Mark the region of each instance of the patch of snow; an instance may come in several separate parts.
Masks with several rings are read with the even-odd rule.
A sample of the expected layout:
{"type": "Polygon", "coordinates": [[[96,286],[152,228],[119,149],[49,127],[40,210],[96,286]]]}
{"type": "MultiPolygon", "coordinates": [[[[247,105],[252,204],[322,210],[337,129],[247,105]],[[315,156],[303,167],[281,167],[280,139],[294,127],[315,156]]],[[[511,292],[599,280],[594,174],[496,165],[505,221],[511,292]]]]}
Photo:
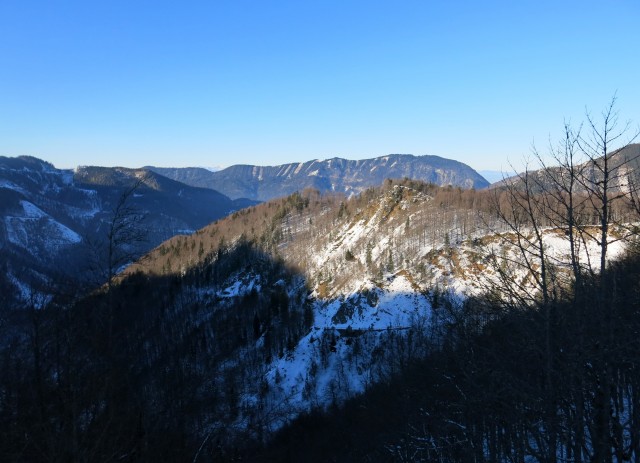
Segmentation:
{"type": "Polygon", "coordinates": [[[48,217],[48,215],[32,203],[22,200],[20,203],[24,211],[24,218],[37,218],[48,217]]]}
{"type": "MultiPolygon", "coordinates": [[[[333,403],[363,392],[376,375],[375,346],[381,345],[392,333],[403,334],[419,319],[428,320],[431,308],[426,296],[415,292],[409,280],[403,275],[390,276],[381,289],[371,281],[361,281],[359,290],[344,297],[327,301],[317,300],[314,305],[315,323],[310,332],[301,339],[293,350],[281,358],[276,359],[269,365],[265,378],[269,385],[272,402],[291,418],[312,407],[326,407],[333,403]],[[336,314],[343,309],[345,317],[343,321],[336,323],[336,314]],[[367,345],[355,352],[353,346],[357,343],[367,345]],[[363,298],[362,294],[369,294],[368,302],[363,298]]],[[[284,417],[282,422],[273,423],[273,430],[281,426],[287,421],[284,417]]]]}
{"type": "Polygon", "coordinates": [[[252,169],[252,176],[257,178],[258,181],[262,181],[263,179],[263,167],[255,166],[252,169]]]}
{"type": "Polygon", "coordinates": [[[82,239],[77,233],[57,221],[33,204],[23,200],[19,202],[23,208],[24,214],[20,216],[9,216],[5,217],[5,221],[7,232],[9,242],[29,250],[35,246],[43,247],[50,252],[57,252],[64,246],[80,243],[82,239]]]}
{"type": "Polygon", "coordinates": [[[229,299],[248,294],[255,289],[256,291],[260,291],[262,287],[260,281],[260,276],[258,275],[248,274],[250,275],[238,275],[235,280],[231,280],[231,284],[218,291],[214,291],[214,293],[218,298],[229,299]]]}
{"type": "Polygon", "coordinates": [[[19,279],[19,278],[11,272],[7,275],[9,281],[18,289],[18,296],[24,303],[29,305],[36,309],[42,309],[53,299],[53,295],[46,294],[38,291],[19,279]]]}
{"type": "Polygon", "coordinates": [[[27,193],[24,189],[13,183],[9,181],[4,179],[0,179],[0,188],[5,188],[13,190],[24,194],[27,193]]]}
{"type": "Polygon", "coordinates": [[[289,173],[293,166],[293,164],[287,164],[285,168],[281,175],[283,176],[287,176],[287,178],[291,178],[290,177],[289,173]]]}

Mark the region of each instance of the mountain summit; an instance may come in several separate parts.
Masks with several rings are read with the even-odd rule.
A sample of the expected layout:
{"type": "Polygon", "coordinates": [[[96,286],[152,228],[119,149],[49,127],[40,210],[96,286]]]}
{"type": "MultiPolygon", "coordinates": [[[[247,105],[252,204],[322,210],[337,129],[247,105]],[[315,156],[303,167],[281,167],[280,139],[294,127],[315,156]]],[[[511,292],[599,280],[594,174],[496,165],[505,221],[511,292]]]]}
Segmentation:
{"type": "Polygon", "coordinates": [[[274,166],[236,165],[214,172],[201,168],[174,168],[146,167],[165,176],[192,186],[212,188],[234,199],[243,198],[263,201],[311,188],[324,192],[336,191],[349,195],[359,193],[371,186],[379,186],[387,178],[409,178],[444,186],[448,185],[479,189],[487,187],[489,183],[472,168],[460,162],[431,155],[417,156],[406,154],[393,154],[385,156],[362,160],[349,160],[337,157],[325,160],[314,160],[301,163],[293,163],[274,166]]]}

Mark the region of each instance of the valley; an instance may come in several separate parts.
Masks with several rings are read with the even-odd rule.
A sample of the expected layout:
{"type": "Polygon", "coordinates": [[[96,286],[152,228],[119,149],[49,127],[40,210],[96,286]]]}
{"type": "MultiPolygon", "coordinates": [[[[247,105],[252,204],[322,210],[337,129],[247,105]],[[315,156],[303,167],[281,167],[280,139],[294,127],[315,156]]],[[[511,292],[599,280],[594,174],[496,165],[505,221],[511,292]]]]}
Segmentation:
{"type": "MultiPolygon", "coordinates": [[[[6,250],[19,249],[35,262],[58,258],[85,239],[70,227],[116,225],[123,230],[151,229],[158,234],[141,259],[132,261],[138,234],[108,235],[128,265],[120,268],[113,253],[103,285],[61,284],[43,269],[39,286],[27,286],[15,260],[7,260],[2,331],[5,371],[17,372],[18,363],[31,359],[26,375],[11,373],[3,378],[4,410],[10,411],[13,403],[41,403],[11,417],[14,437],[40,422],[33,437],[44,443],[37,447],[26,442],[30,458],[71,454],[77,459],[102,459],[114,446],[148,460],[206,454],[231,462],[235,455],[266,462],[279,453],[279,440],[308,426],[309,420],[345,420],[352,407],[387,387],[412,388],[418,364],[428,372],[449,356],[451,367],[463,360],[457,356],[509,319],[531,325],[531,330],[543,329],[548,305],[570,304],[573,287],[603,274],[600,266],[602,225],[591,219],[599,210],[583,190],[572,195],[574,230],[562,224],[563,197],[542,181],[530,185],[524,175],[509,183],[482,190],[437,185],[409,179],[386,179],[381,185],[350,194],[311,189],[237,209],[196,230],[161,239],[167,223],[178,224],[177,218],[207,220],[202,214],[171,203],[232,207],[218,192],[186,186],[146,171],[80,167],[72,175],[35,160],[22,160],[34,164],[24,178],[49,181],[48,186],[27,189],[28,182],[18,175],[4,181],[5,196],[12,199],[5,218],[6,250]],[[76,438],[60,440],[54,436],[74,430],[76,438]],[[175,218],[168,222],[153,218],[160,211],[175,218]],[[56,198],[76,197],[71,208],[56,198]],[[97,438],[109,434],[108,444],[97,438]],[[527,323],[516,318],[534,316],[527,323]]],[[[618,196],[608,207],[614,221],[607,225],[606,259],[613,268],[616,259],[634,259],[637,215],[633,196],[618,196]]],[[[452,454],[460,445],[424,449],[414,429],[401,426],[370,451],[379,458],[395,461],[399,449],[423,455],[452,454]]],[[[485,440],[495,428],[487,424],[463,438],[485,440]]],[[[557,170],[535,174],[537,179],[557,179],[557,170]]],[[[425,419],[410,413],[405,426],[415,426],[425,419]]],[[[428,435],[445,440],[450,436],[445,429],[428,435]]],[[[496,452],[512,452],[509,442],[502,442],[496,452]]],[[[7,440],[3,451],[14,453],[19,449],[7,440]]],[[[522,455],[545,451],[538,443],[522,455]]],[[[436,395],[439,378],[426,389],[436,395]]],[[[401,396],[395,400],[400,408],[409,406],[401,396]]],[[[407,390],[414,402],[425,398],[407,390]]],[[[389,421],[399,419],[394,411],[387,411],[389,421]]],[[[526,431],[526,440],[537,439],[535,432],[526,431]]],[[[530,339],[532,349],[545,337],[530,339]]],[[[613,195],[621,191],[618,183],[610,188],[613,195]]],[[[626,430],[633,422],[617,421],[626,430]]]]}
{"type": "Polygon", "coordinates": [[[297,1],[69,2],[0,2],[0,463],[617,463],[640,462],[640,91],[637,85],[640,2],[383,2],[297,1]]]}

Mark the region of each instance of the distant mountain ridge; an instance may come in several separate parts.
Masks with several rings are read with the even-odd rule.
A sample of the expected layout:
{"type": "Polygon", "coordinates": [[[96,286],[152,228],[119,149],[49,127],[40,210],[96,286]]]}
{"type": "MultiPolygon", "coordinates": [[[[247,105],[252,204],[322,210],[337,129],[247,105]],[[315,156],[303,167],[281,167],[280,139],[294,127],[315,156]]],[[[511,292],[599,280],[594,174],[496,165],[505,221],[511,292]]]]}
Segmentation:
{"type": "Polygon", "coordinates": [[[263,201],[288,195],[306,188],[313,188],[323,192],[335,191],[349,195],[359,193],[367,188],[380,185],[387,178],[407,178],[431,183],[441,186],[451,185],[469,189],[483,189],[490,183],[469,166],[460,162],[432,155],[416,156],[408,154],[391,154],[386,156],[361,160],[349,160],[337,157],[325,160],[316,160],[272,166],[236,165],[215,172],[202,168],[171,168],[148,166],[144,168],[189,185],[214,189],[234,199],[241,198],[263,201]]]}

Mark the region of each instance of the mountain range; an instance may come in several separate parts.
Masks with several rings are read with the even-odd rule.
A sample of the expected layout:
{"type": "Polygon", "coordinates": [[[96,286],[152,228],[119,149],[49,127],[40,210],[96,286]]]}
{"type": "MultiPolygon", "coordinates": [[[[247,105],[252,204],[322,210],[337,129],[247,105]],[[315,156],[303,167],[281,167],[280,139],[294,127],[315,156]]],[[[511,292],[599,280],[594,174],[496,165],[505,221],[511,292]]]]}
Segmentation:
{"type": "MultiPolygon", "coordinates": [[[[81,167],[73,171],[60,170],[35,158],[2,158],[0,188],[3,223],[0,287],[0,360],[5,374],[0,380],[0,450],[14,459],[41,461],[52,455],[66,455],[68,460],[136,460],[197,461],[201,453],[216,461],[411,461],[414,454],[426,461],[466,461],[464,456],[495,444],[494,437],[505,429],[519,440],[505,440],[500,454],[520,453],[516,461],[525,461],[548,448],[535,439],[550,410],[528,406],[543,402],[549,389],[543,373],[550,355],[564,369],[577,362],[587,370],[577,383],[594,389],[604,377],[589,368],[605,337],[583,330],[601,326],[610,312],[598,309],[590,292],[583,307],[571,300],[577,315],[562,313],[573,335],[554,338],[558,348],[548,350],[549,318],[539,292],[542,284],[551,286],[558,305],[575,280],[574,268],[584,268],[585,278],[599,273],[598,224],[579,223],[581,241],[571,252],[566,226],[547,224],[549,215],[522,215],[520,197],[507,188],[479,189],[441,186],[407,178],[385,180],[378,186],[343,191],[308,189],[259,203],[231,199],[207,188],[191,187],[146,169],[81,167]],[[356,399],[358,406],[344,421],[357,416],[382,428],[363,440],[353,455],[346,444],[338,453],[306,455],[300,437],[278,445],[279,459],[251,457],[288,432],[324,434],[336,424],[317,425],[318,414],[337,413],[356,399]],[[143,249],[129,249],[138,230],[155,232],[157,246],[118,273],[87,289],[77,285],[79,265],[89,257],[79,246],[101,239],[109,254],[123,250],[132,257],[143,249]],[[373,400],[370,391],[400,383],[398,397],[373,400]],[[214,204],[222,204],[222,218],[192,230],[214,204]],[[52,264],[74,270],[61,279],[52,277],[52,264]],[[550,266],[549,278],[537,278],[542,264],[550,266]],[[535,235],[527,231],[531,220],[543,225],[535,235]],[[407,372],[418,372],[414,383],[402,383],[407,372]],[[430,437],[441,439],[434,448],[421,445],[430,437]],[[399,403],[398,411],[382,410],[388,403],[399,403]],[[420,400],[419,406],[401,398],[407,394],[420,400]],[[295,458],[289,454],[292,444],[301,448],[295,458]],[[34,280],[44,283],[33,292],[34,280]],[[507,347],[499,342],[511,335],[507,347]]],[[[623,227],[638,215],[621,200],[606,206],[618,222],[608,229],[607,257],[623,256],[630,229],[623,227]]],[[[637,337],[637,327],[624,322],[615,331],[623,370],[637,354],[635,348],[625,350],[637,337]]],[[[591,395],[568,390],[554,413],[570,416],[576,408],[574,401],[591,408],[591,395]]],[[[606,416],[628,434],[634,423],[605,407],[606,416]]],[[[617,296],[627,300],[636,289],[607,284],[617,296]]],[[[580,421],[580,435],[596,417],[595,412],[580,421]]]]}
{"type": "Polygon", "coordinates": [[[234,211],[255,203],[249,200],[233,200],[213,190],[188,186],[146,170],[136,169],[93,167],[87,166],[71,170],[57,169],[51,164],[33,157],[0,158],[0,251],[4,256],[5,274],[14,280],[28,294],[27,288],[37,282],[44,283],[54,272],[74,276],[87,272],[88,263],[100,267],[108,240],[109,226],[118,202],[129,188],[137,183],[137,188],[127,197],[127,207],[136,212],[137,225],[145,234],[128,253],[132,256],[138,256],[176,234],[189,233],[234,211]]]}
{"type": "Polygon", "coordinates": [[[312,188],[322,192],[335,192],[344,193],[348,196],[362,192],[367,188],[380,185],[387,178],[408,178],[443,186],[450,185],[465,188],[483,189],[490,184],[481,175],[465,164],[437,156],[416,156],[405,154],[392,154],[386,156],[361,160],[351,160],[336,158],[272,166],[236,165],[214,172],[201,168],[166,168],[150,166],[146,168],[178,181],[194,186],[214,189],[232,198],[246,198],[263,201],[288,195],[296,191],[312,188]]]}
{"type": "Polygon", "coordinates": [[[107,267],[105,255],[109,232],[118,203],[132,185],[137,185],[127,198],[126,209],[134,212],[138,228],[144,231],[144,238],[129,244],[126,254],[131,259],[121,258],[118,266],[123,265],[175,235],[188,234],[232,212],[264,200],[287,195],[310,187],[322,192],[338,192],[350,195],[379,184],[386,178],[413,177],[443,185],[448,184],[479,188],[486,186],[487,182],[473,170],[464,164],[434,156],[389,155],[384,157],[359,161],[350,161],[338,158],[272,167],[246,166],[233,166],[218,172],[197,168],[146,168],[138,169],[80,166],[73,170],[58,169],[45,161],[32,157],[0,157],[0,248],[6,255],[6,274],[28,293],[28,288],[36,283],[43,284],[51,273],[90,273],[82,266],[107,267]]]}

